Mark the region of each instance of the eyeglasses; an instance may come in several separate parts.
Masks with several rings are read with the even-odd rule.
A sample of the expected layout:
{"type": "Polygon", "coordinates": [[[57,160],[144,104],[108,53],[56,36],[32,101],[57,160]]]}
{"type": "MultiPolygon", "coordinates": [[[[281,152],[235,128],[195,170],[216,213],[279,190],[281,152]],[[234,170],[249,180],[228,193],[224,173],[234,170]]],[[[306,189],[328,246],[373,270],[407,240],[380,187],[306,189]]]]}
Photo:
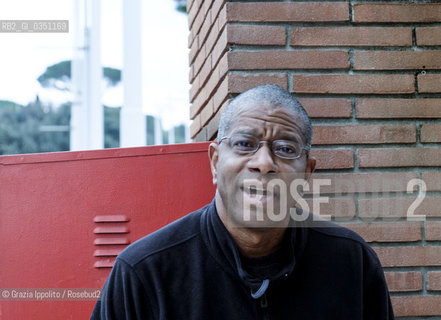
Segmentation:
{"type": "Polygon", "coordinates": [[[263,143],[268,143],[273,154],[280,158],[285,159],[292,159],[290,160],[301,158],[303,151],[309,151],[311,147],[303,147],[301,143],[293,141],[285,140],[275,140],[271,142],[266,141],[262,141],[255,137],[250,135],[240,134],[234,134],[229,137],[224,137],[220,139],[219,144],[224,140],[228,139],[230,148],[237,154],[251,154],[257,152],[263,143]]]}

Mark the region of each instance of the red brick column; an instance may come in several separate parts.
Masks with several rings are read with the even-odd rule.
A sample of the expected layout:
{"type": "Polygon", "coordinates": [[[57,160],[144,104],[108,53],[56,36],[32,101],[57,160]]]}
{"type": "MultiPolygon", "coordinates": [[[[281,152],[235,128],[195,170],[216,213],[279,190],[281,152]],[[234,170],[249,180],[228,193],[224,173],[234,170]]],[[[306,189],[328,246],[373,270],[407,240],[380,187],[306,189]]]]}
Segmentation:
{"type": "Polygon", "coordinates": [[[420,317],[441,315],[441,96],[441,3],[421,1],[385,1],[251,2],[231,2],[220,0],[189,0],[190,50],[191,114],[191,136],[196,142],[213,139],[216,133],[220,112],[232,97],[245,90],[260,84],[273,83],[284,87],[297,96],[313,120],[314,130],[313,153],[318,159],[318,176],[344,177],[345,183],[357,186],[352,191],[338,184],[330,192],[329,210],[340,208],[334,215],[352,217],[349,227],[357,231],[374,247],[384,265],[397,317],[420,317]],[[408,183],[413,179],[424,181],[427,188],[423,201],[416,203],[418,192],[407,193],[408,183]],[[426,215],[426,221],[408,221],[406,215],[412,204],[416,205],[415,214],[426,215]],[[392,185],[378,184],[374,181],[393,181],[392,185]],[[377,218],[371,223],[366,223],[367,218],[377,218]],[[392,222],[384,220],[393,216],[392,222]]]}

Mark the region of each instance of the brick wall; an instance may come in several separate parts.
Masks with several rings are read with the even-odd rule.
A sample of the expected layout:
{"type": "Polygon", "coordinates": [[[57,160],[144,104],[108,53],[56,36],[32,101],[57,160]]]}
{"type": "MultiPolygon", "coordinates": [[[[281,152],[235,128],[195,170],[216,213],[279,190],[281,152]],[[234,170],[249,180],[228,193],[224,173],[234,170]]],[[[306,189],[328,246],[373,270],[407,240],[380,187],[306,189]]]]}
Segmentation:
{"type": "Polygon", "coordinates": [[[318,159],[318,177],[332,178],[332,186],[324,192],[331,198],[328,204],[322,205],[321,210],[330,209],[336,219],[347,219],[346,224],[358,232],[374,247],[384,267],[396,315],[405,319],[440,319],[441,307],[441,148],[441,4],[436,1],[312,1],[304,2],[290,1],[229,2],[222,0],[188,0],[190,34],[189,38],[190,58],[191,137],[196,141],[212,140],[216,133],[220,112],[232,97],[245,90],[260,84],[273,83],[286,88],[297,96],[314,121],[313,155],[318,159]],[[408,221],[407,214],[414,207],[414,214],[426,216],[426,221],[408,221]],[[424,195],[408,183],[415,178],[421,190],[423,180],[427,189],[424,195]]]}

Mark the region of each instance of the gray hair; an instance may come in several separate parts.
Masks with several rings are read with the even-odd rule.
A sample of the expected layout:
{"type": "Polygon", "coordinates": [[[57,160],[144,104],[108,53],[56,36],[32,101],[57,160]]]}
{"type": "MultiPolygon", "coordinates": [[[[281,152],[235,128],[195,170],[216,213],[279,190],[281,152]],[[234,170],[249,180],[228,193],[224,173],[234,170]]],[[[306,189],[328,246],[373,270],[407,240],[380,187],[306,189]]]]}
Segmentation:
{"type": "Polygon", "coordinates": [[[297,99],[291,95],[288,91],[277,85],[267,84],[265,85],[257,86],[242,93],[233,99],[226,108],[222,114],[220,119],[217,138],[219,142],[228,132],[233,121],[238,107],[251,103],[259,102],[260,103],[268,103],[272,105],[288,109],[300,118],[301,122],[299,125],[302,129],[302,132],[305,138],[306,147],[310,147],[312,139],[312,127],[310,119],[305,110],[297,99]]]}

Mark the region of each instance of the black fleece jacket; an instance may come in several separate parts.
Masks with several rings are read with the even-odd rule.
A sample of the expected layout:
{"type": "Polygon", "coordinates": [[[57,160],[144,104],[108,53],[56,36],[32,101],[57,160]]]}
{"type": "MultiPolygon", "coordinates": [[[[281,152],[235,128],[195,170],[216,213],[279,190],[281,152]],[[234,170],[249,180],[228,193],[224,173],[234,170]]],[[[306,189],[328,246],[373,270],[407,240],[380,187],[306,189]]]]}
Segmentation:
{"type": "Polygon", "coordinates": [[[219,218],[214,202],[141,239],[128,247],[119,255],[104,287],[101,300],[97,303],[90,319],[210,319],[242,320],[273,319],[318,320],[323,319],[358,320],[387,320],[394,319],[387,288],[381,266],[375,252],[354,232],[327,222],[288,229],[286,250],[287,264],[269,280],[252,277],[242,266],[242,260],[233,240],[219,218]]]}

